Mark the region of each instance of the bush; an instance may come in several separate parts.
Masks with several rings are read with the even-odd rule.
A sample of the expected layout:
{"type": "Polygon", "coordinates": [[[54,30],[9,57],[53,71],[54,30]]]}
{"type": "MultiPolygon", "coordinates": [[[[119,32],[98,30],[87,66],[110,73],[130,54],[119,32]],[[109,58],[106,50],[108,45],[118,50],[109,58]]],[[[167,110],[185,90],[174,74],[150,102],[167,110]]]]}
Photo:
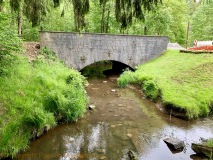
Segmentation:
{"type": "Polygon", "coordinates": [[[151,80],[147,80],[143,82],[142,87],[144,94],[145,92],[146,97],[152,100],[157,100],[157,98],[161,96],[160,94],[160,90],[158,86],[157,85],[157,84],[154,80],[150,79],[151,80]]]}
{"type": "Polygon", "coordinates": [[[129,83],[134,84],[136,81],[134,74],[132,74],[133,72],[128,70],[126,71],[124,71],[122,75],[118,78],[118,86],[122,88],[127,86],[129,83]]]}
{"type": "Polygon", "coordinates": [[[12,53],[19,53],[21,50],[22,52],[22,43],[21,39],[17,36],[15,29],[10,25],[9,17],[8,15],[1,12],[0,13],[0,76],[5,76],[9,74],[11,65],[13,65],[13,62],[16,58],[14,54],[12,53]]]}
{"type": "Polygon", "coordinates": [[[1,57],[8,54],[13,55],[10,53],[16,52],[16,53],[21,51],[21,40],[18,36],[15,30],[10,24],[9,17],[8,15],[1,12],[0,13],[0,60],[3,58],[1,57]]]}

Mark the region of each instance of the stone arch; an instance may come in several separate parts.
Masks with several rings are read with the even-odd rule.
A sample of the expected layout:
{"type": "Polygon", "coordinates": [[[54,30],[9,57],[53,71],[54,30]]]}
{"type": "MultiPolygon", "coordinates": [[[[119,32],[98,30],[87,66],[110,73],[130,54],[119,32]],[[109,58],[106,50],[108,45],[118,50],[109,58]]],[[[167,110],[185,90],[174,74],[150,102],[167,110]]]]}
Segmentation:
{"type": "Polygon", "coordinates": [[[83,33],[83,34],[67,32],[49,32],[41,31],[40,34],[40,43],[41,47],[46,47],[50,49],[55,52],[58,57],[62,60],[69,66],[75,69],[79,70],[88,65],[95,62],[103,60],[114,60],[126,64],[134,69],[138,65],[144,63],[157,57],[161,55],[167,48],[169,38],[165,36],[148,36],[126,35],[100,34],[83,33]]]}

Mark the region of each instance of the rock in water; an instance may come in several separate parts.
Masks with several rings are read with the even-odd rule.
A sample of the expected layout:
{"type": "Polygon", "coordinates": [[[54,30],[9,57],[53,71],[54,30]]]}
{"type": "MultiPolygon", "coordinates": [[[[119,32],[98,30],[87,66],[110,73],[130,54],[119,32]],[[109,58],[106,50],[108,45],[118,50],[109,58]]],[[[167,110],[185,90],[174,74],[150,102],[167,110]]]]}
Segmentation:
{"type": "Polygon", "coordinates": [[[131,136],[133,135],[128,133],[127,135],[129,138],[133,137],[131,136]]]}
{"type": "Polygon", "coordinates": [[[90,110],[93,110],[97,107],[95,105],[91,105],[87,108],[90,110]]]}
{"type": "Polygon", "coordinates": [[[169,146],[176,150],[183,150],[184,146],[185,148],[184,141],[178,139],[173,137],[171,137],[169,138],[164,139],[164,142],[169,146]]]}
{"type": "Polygon", "coordinates": [[[128,152],[128,156],[130,160],[138,160],[138,157],[134,151],[130,150],[128,152]]]}
{"type": "Polygon", "coordinates": [[[193,151],[197,153],[197,154],[201,154],[206,156],[210,158],[213,158],[213,147],[210,147],[205,143],[198,144],[192,143],[191,147],[193,151]]]}
{"type": "Polygon", "coordinates": [[[40,44],[36,44],[35,47],[35,48],[40,49],[40,44]]]}

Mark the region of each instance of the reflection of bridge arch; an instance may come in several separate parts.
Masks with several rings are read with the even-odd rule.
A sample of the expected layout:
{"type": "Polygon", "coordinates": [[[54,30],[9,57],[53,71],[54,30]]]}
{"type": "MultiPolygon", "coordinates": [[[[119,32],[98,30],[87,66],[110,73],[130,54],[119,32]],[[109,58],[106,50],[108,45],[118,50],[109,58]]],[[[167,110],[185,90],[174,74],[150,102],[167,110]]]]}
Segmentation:
{"type": "Polygon", "coordinates": [[[94,34],[86,33],[82,34],[67,32],[40,32],[40,41],[41,47],[46,47],[50,49],[55,52],[58,57],[62,60],[69,66],[79,70],[91,64],[99,61],[108,60],[112,60],[120,62],[125,64],[133,68],[138,65],[146,62],[162,54],[162,52],[166,50],[169,41],[168,37],[158,36],[145,36],[123,35],[101,34],[94,34]]]}

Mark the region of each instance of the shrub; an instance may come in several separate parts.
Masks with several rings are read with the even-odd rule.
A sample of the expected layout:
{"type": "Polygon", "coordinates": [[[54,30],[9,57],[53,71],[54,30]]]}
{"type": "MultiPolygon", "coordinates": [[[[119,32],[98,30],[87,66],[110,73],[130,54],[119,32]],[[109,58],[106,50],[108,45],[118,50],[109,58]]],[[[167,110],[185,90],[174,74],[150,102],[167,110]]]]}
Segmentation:
{"type": "Polygon", "coordinates": [[[152,100],[156,100],[160,95],[160,90],[157,84],[154,80],[150,79],[151,80],[146,80],[142,83],[142,87],[144,94],[145,92],[146,97],[152,100]]]}
{"type": "Polygon", "coordinates": [[[10,25],[9,17],[8,15],[1,12],[0,13],[0,59],[1,61],[1,57],[7,54],[13,55],[10,53],[16,52],[16,53],[21,51],[21,40],[16,33],[14,28],[10,25]]]}
{"type": "Polygon", "coordinates": [[[118,78],[118,86],[122,88],[125,87],[130,83],[132,83],[132,84],[136,82],[136,78],[133,73],[132,75],[133,72],[129,70],[125,70],[127,71],[124,71],[122,75],[118,78]]]}

